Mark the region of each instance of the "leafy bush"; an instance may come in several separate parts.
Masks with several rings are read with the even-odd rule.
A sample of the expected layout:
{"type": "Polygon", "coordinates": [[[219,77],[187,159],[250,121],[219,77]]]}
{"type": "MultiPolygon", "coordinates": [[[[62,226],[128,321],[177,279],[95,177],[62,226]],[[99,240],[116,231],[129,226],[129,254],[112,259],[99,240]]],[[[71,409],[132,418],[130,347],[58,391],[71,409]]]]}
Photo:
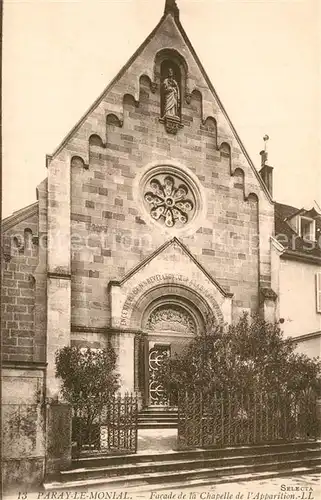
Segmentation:
{"type": "Polygon", "coordinates": [[[269,323],[258,317],[251,318],[245,313],[236,324],[227,326],[224,330],[218,326],[214,326],[202,335],[195,338],[187,347],[182,355],[173,357],[165,361],[159,372],[160,379],[172,401],[176,400],[178,391],[182,390],[195,391],[201,391],[205,393],[227,390],[231,393],[247,391],[275,392],[280,393],[288,391],[299,392],[311,390],[319,392],[321,385],[321,363],[319,358],[309,358],[305,355],[295,352],[295,344],[289,339],[284,339],[278,324],[269,323]]]}
{"type": "Polygon", "coordinates": [[[74,407],[93,406],[106,403],[111,395],[119,388],[118,376],[115,372],[116,362],[116,355],[111,345],[102,349],[96,349],[73,347],[64,347],[56,352],[56,376],[62,379],[62,393],[65,399],[74,407]]]}
{"type": "Polygon", "coordinates": [[[77,441],[79,447],[84,442],[91,444],[92,440],[97,438],[97,419],[102,411],[103,407],[108,404],[112,396],[119,389],[119,375],[115,373],[116,361],[116,355],[111,345],[109,345],[105,348],[101,349],[96,349],[73,347],[64,347],[56,352],[56,376],[62,380],[62,386],[61,391],[64,399],[72,405],[74,413],[73,424],[73,440],[77,441]]]}

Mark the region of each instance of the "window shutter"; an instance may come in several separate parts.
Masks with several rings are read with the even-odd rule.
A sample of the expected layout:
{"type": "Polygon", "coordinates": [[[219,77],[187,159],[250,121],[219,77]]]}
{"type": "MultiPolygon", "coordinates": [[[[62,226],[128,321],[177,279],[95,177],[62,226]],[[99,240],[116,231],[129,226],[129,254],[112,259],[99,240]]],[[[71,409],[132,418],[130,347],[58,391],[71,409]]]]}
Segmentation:
{"type": "Polygon", "coordinates": [[[316,302],[317,312],[320,313],[321,313],[321,272],[318,272],[316,275],[316,302]]]}

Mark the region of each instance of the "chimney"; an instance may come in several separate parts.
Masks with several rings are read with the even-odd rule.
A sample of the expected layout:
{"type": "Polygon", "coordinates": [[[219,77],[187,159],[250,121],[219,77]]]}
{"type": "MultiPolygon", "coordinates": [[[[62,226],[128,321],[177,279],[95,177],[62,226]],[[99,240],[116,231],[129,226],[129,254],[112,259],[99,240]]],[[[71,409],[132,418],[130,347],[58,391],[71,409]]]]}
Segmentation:
{"type": "Polygon", "coordinates": [[[268,156],[267,147],[267,141],[269,140],[269,136],[267,135],[266,134],[263,138],[265,145],[264,150],[260,151],[261,159],[261,168],[259,172],[263,181],[267,188],[271,196],[273,196],[273,167],[267,165],[268,156]]]}

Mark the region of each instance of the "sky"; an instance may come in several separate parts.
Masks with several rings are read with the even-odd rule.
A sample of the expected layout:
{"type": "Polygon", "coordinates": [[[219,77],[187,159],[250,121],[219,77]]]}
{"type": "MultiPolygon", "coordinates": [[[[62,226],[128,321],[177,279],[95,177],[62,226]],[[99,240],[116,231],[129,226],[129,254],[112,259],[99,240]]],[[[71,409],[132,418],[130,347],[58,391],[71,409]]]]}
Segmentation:
{"type": "MultiPolygon", "coordinates": [[[[274,167],[274,200],[310,209],[315,199],[321,206],[321,23],[321,0],[177,0],[181,22],[243,143],[256,167],[260,167],[259,151],[263,149],[263,136],[268,133],[269,164],[274,167]]],[[[46,177],[45,156],[51,154],[156,25],[163,13],[165,0],[4,0],[3,17],[3,180],[2,213],[4,217],[36,200],[36,186],[46,177]]]]}

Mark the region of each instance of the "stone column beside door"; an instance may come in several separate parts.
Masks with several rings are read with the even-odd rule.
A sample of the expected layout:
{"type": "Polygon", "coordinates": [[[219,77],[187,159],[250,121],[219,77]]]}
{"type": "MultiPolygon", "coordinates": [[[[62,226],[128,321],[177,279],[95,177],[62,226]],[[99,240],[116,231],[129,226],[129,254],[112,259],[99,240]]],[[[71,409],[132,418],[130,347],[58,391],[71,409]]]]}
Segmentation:
{"type": "Polygon", "coordinates": [[[131,393],[135,391],[134,378],[134,347],[135,333],[131,332],[121,332],[118,334],[117,345],[118,349],[117,366],[117,370],[120,375],[120,381],[121,385],[120,390],[121,393],[131,393]]]}
{"type": "Polygon", "coordinates": [[[54,476],[59,473],[59,472],[68,468],[71,462],[72,417],[72,409],[70,405],[59,402],[47,403],[46,411],[47,439],[46,475],[47,477],[54,476]]]}

